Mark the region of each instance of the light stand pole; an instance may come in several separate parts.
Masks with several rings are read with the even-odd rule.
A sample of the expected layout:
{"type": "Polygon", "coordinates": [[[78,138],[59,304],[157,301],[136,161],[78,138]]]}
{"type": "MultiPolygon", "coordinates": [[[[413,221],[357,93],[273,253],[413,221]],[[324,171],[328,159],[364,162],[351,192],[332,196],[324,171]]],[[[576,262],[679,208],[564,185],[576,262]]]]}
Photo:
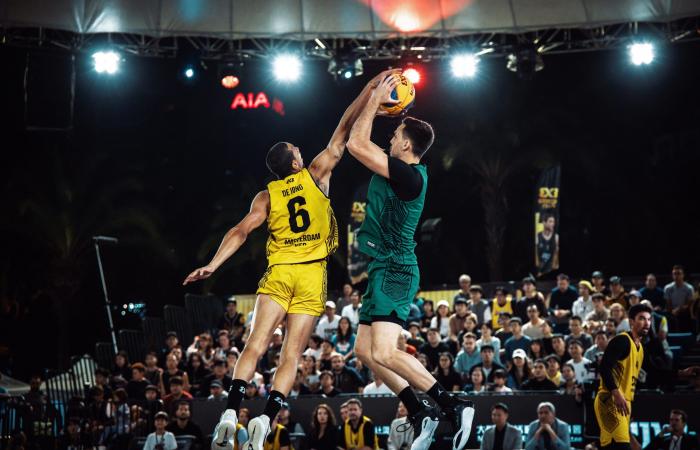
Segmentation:
{"type": "Polygon", "coordinates": [[[106,242],[116,244],[118,243],[118,239],[113,237],[101,236],[92,236],[95,243],[95,247],[98,266],[105,302],[106,309],[111,336],[113,348],[115,355],[118,351],[118,347],[111,310],[111,304],[108,295],[104,273],[101,258],[99,243],[102,242],[106,242]]]}

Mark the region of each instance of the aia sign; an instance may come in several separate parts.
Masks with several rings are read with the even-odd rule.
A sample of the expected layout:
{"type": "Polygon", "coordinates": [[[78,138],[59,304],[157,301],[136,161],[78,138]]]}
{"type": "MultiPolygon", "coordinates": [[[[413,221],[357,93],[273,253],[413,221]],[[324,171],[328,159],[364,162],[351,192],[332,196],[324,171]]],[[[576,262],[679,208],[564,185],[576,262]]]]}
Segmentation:
{"type": "Polygon", "coordinates": [[[271,109],[283,117],[285,114],[283,102],[275,97],[271,104],[265,92],[254,93],[250,92],[246,94],[239,91],[235,96],[229,108],[233,110],[240,109],[258,109],[260,108],[271,109]]]}

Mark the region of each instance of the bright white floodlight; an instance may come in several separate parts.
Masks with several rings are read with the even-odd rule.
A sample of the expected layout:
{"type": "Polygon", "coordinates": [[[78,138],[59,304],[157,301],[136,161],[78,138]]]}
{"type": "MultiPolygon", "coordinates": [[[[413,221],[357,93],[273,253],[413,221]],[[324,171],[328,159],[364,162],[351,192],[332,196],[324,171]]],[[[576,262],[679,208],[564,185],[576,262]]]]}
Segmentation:
{"type": "Polygon", "coordinates": [[[650,43],[636,43],[629,46],[629,52],[630,58],[632,63],[637,66],[650,64],[654,58],[654,46],[650,43]]]}
{"type": "Polygon", "coordinates": [[[453,75],[458,78],[474,77],[476,71],[478,62],[478,58],[472,54],[461,54],[453,56],[450,63],[453,75]]]}
{"type": "Polygon", "coordinates": [[[302,64],[300,59],[296,56],[292,55],[278,55],[273,62],[273,71],[276,78],[281,81],[297,81],[301,75],[302,64]]]}
{"type": "Polygon", "coordinates": [[[99,73],[115,74],[118,70],[119,66],[120,57],[118,53],[111,51],[98,51],[92,55],[95,71],[99,73]]]}

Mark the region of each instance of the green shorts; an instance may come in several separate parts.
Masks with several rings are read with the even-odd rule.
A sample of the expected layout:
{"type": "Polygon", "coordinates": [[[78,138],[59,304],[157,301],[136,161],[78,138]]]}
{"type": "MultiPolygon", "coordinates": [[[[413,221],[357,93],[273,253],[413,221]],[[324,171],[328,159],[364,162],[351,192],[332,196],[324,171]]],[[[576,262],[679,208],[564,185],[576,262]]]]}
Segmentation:
{"type": "Polygon", "coordinates": [[[360,310],[359,317],[361,324],[370,325],[374,322],[392,322],[404,326],[410,311],[410,306],[419,288],[420,275],[418,266],[397,264],[389,261],[379,261],[375,259],[368,264],[368,283],[366,291],[362,299],[362,306],[360,310]]]}

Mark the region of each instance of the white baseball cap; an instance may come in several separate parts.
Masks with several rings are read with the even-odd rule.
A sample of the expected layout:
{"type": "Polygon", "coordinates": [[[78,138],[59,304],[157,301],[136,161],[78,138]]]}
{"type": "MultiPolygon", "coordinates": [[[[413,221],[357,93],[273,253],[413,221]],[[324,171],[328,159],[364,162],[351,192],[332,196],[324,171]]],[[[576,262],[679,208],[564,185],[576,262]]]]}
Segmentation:
{"type": "Polygon", "coordinates": [[[335,302],[329,300],[329,301],[326,302],[325,307],[336,308],[336,306],[335,302]]]}
{"type": "Polygon", "coordinates": [[[437,309],[438,308],[442,306],[445,306],[449,308],[449,306],[450,306],[448,301],[443,299],[443,300],[438,301],[437,305],[437,309]]]}
{"type": "Polygon", "coordinates": [[[527,356],[525,351],[522,349],[515,349],[512,354],[512,358],[514,358],[518,357],[524,359],[526,359],[527,356]]]}

